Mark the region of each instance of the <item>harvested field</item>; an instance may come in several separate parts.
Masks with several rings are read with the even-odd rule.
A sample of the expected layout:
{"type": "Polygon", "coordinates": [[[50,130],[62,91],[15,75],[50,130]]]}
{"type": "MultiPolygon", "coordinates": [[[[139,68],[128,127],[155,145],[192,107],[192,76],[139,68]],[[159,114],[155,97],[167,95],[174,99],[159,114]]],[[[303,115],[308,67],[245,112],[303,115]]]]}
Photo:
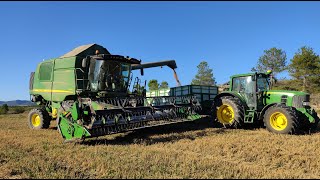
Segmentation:
{"type": "Polygon", "coordinates": [[[63,143],[62,138],[54,126],[56,122],[52,121],[50,129],[36,131],[29,129],[26,122],[27,112],[19,114],[0,115],[0,169],[0,178],[316,178],[320,178],[320,131],[310,135],[279,135],[270,133],[264,129],[245,130],[241,129],[227,129],[217,128],[208,118],[198,121],[146,129],[114,135],[88,139],[81,143],[63,143]]]}

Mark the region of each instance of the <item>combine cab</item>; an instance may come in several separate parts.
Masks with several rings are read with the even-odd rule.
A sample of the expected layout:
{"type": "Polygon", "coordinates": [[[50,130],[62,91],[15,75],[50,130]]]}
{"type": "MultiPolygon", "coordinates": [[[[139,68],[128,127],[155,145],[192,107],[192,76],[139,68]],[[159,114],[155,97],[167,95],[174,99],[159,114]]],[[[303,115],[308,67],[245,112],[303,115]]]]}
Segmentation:
{"type": "Polygon", "coordinates": [[[136,70],[140,70],[143,76],[143,69],[161,66],[167,66],[173,69],[178,85],[181,85],[175,72],[176,64],[174,60],[169,60],[143,64],[140,60],[119,55],[112,55],[102,46],[95,44],[81,46],[58,58],[47,60],[42,62],[37,66],[36,71],[31,73],[30,80],[30,90],[31,100],[42,107],[30,111],[28,119],[29,127],[33,129],[39,129],[48,128],[52,119],[56,119],[58,129],[62,136],[66,141],[100,136],[148,127],[193,120],[200,118],[197,113],[201,107],[200,103],[194,95],[180,97],[174,96],[160,97],[150,97],[146,98],[146,91],[140,84],[139,78],[135,78],[132,92],[129,91],[132,80],[132,71],[136,70]]]}

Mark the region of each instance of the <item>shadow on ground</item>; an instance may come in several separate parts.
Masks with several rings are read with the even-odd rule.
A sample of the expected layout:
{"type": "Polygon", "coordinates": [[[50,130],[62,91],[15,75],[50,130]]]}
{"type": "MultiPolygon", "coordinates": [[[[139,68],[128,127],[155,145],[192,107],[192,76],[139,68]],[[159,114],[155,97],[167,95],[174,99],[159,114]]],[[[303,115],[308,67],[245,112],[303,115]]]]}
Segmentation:
{"type": "MultiPolygon", "coordinates": [[[[208,128],[212,128],[211,133],[216,133],[218,134],[227,132],[225,128],[219,123],[215,121],[209,116],[207,116],[195,121],[190,121],[153,127],[150,127],[112,135],[107,135],[95,138],[89,138],[82,141],[78,141],[74,142],[83,145],[122,145],[135,144],[150,145],[158,143],[169,142],[175,142],[184,139],[195,140],[196,138],[203,137],[208,135],[208,131],[204,130],[208,128]],[[198,131],[202,129],[204,131],[198,131]],[[185,133],[190,132],[192,133],[185,133]]],[[[239,129],[251,131],[255,129],[266,128],[260,124],[253,125],[252,123],[247,126],[238,127],[239,129]]],[[[315,131],[311,132],[307,130],[301,131],[293,135],[310,135],[320,133],[320,128],[319,126],[315,131]]],[[[57,130],[57,127],[50,127],[49,129],[53,130],[57,130]]]]}
{"type": "Polygon", "coordinates": [[[101,144],[117,145],[138,144],[151,145],[156,143],[165,142],[175,142],[184,139],[194,140],[195,138],[202,137],[207,135],[207,131],[203,131],[192,133],[183,133],[186,132],[190,132],[199,130],[203,130],[207,128],[218,128],[213,131],[219,133],[223,133],[226,129],[221,128],[220,124],[212,122],[214,121],[208,117],[205,117],[195,121],[184,122],[173,124],[159,126],[136,130],[130,132],[124,133],[118,136],[113,139],[107,139],[104,137],[92,138],[84,140],[79,144],[86,145],[94,145],[101,144]]]}
{"type": "Polygon", "coordinates": [[[57,130],[57,129],[56,125],[55,127],[50,127],[47,129],[52,130],[57,130]]]}

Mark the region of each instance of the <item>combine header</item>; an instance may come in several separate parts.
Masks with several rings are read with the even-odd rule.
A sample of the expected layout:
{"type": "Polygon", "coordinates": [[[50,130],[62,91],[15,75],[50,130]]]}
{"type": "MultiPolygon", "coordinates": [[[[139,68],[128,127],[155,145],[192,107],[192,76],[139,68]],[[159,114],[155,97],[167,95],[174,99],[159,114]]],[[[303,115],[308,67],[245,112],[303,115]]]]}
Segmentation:
{"type": "Polygon", "coordinates": [[[193,120],[200,118],[199,111],[202,107],[196,97],[191,95],[185,96],[150,97],[146,98],[145,85],[141,87],[139,77],[135,78],[132,92],[129,91],[132,80],[132,71],[136,70],[140,70],[143,76],[143,69],[161,66],[169,66],[174,72],[174,76],[178,85],[181,85],[175,72],[176,64],[174,60],[169,60],[142,64],[140,60],[119,55],[111,55],[108,50],[101,46],[96,44],[90,44],[76,48],[70,52],[60,57],[44,61],[37,66],[36,71],[31,73],[30,80],[30,88],[31,101],[36,102],[41,108],[32,109],[29,114],[28,119],[29,127],[33,129],[39,129],[48,128],[52,119],[56,119],[58,129],[62,136],[66,141],[100,136],[154,126],[193,120]]]}

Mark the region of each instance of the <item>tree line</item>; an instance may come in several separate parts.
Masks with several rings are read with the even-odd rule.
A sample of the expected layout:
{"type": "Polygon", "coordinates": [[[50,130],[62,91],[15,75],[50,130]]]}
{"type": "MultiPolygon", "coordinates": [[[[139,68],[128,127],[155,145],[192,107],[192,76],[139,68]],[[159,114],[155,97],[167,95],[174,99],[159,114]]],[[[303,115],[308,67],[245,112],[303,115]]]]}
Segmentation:
{"type": "Polygon", "coordinates": [[[22,113],[25,112],[26,108],[25,107],[17,106],[8,108],[10,107],[6,104],[2,104],[4,105],[0,106],[0,115],[4,114],[8,114],[9,110],[11,110],[11,113],[16,114],[22,113]]]}
{"type": "MultiPolygon", "coordinates": [[[[292,90],[305,91],[311,93],[320,93],[320,59],[319,55],[314,52],[313,48],[306,46],[302,46],[304,47],[299,48],[292,58],[290,60],[288,64],[287,60],[287,56],[285,51],[280,48],[273,47],[264,51],[262,55],[259,58],[255,67],[252,67],[251,72],[267,72],[268,70],[272,70],[273,77],[277,78],[278,74],[284,71],[288,71],[290,79],[283,78],[278,80],[274,87],[276,89],[292,90]]],[[[202,61],[197,67],[198,71],[191,83],[193,85],[216,85],[215,78],[213,74],[213,70],[211,69],[206,61],[202,61]]],[[[168,88],[168,83],[164,80],[160,85],[157,80],[153,79],[148,82],[149,90],[157,90],[163,88],[168,88]]]]}
{"type": "Polygon", "coordinates": [[[265,72],[268,70],[273,70],[273,76],[276,77],[278,73],[282,72],[287,70],[291,78],[288,80],[284,78],[280,80],[279,84],[274,87],[280,89],[305,91],[310,93],[316,92],[320,92],[320,77],[319,79],[320,71],[320,59],[319,55],[314,52],[313,48],[306,46],[299,48],[298,50],[290,60],[288,64],[287,59],[286,52],[280,48],[273,47],[267,50],[265,50],[263,55],[259,58],[256,66],[251,69],[252,71],[265,72]]]}

